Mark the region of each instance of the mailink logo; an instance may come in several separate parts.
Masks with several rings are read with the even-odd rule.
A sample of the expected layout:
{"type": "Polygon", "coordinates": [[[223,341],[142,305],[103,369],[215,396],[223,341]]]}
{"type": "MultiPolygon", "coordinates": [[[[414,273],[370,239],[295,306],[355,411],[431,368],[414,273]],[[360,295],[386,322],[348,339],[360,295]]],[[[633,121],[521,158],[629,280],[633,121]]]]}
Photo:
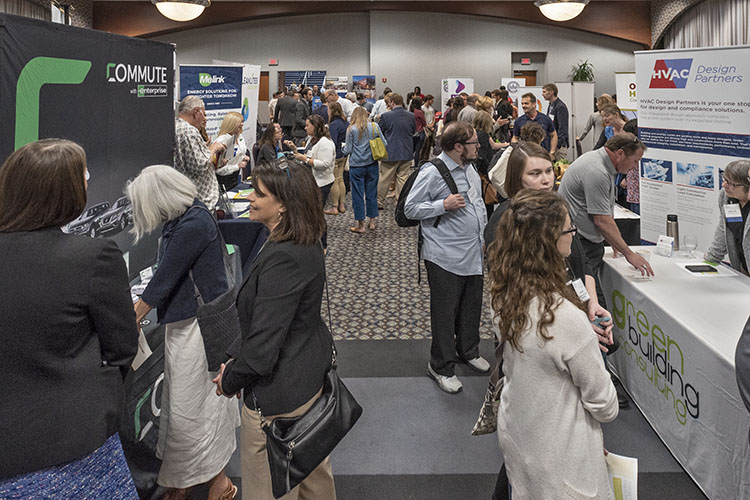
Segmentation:
{"type": "Polygon", "coordinates": [[[652,320],[622,293],[615,289],[612,293],[613,314],[617,338],[629,360],[640,372],[633,370],[634,377],[640,376],[648,380],[646,390],[655,391],[672,407],[677,421],[682,425],[686,424],[688,417],[697,420],[700,416],[700,395],[698,390],[687,376],[685,367],[686,363],[681,346],[670,334],[652,320]]]}
{"type": "Polygon", "coordinates": [[[199,82],[201,86],[206,87],[210,86],[211,84],[218,83],[224,83],[226,77],[222,75],[221,76],[217,75],[212,75],[208,73],[199,73],[199,82]]]}
{"type": "Polygon", "coordinates": [[[649,88],[664,88],[673,89],[677,88],[682,89],[686,87],[693,61],[691,57],[690,59],[657,59],[655,63],[650,83],[649,88]]]}

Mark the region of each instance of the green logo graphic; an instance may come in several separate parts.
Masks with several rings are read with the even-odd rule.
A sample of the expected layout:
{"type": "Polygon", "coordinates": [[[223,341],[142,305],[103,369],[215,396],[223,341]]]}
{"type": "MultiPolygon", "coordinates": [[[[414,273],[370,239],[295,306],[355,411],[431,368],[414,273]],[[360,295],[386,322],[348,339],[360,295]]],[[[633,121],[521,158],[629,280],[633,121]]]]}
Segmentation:
{"type": "Polygon", "coordinates": [[[145,97],[145,86],[143,85],[138,85],[137,88],[137,96],[140,97],[145,97]]]}
{"type": "Polygon", "coordinates": [[[69,84],[74,85],[81,84],[89,73],[92,65],[91,61],[46,57],[37,57],[30,60],[21,71],[17,82],[16,97],[15,150],[28,143],[38,140],[39,132],[39,124],[40,92],[42,87],[47,84],[69,84]]]}
{"type": "Polygon", "coordinates": [[[211,74],[205,73],[199,73],[199,82],[201,86],[207,87],[211,85],[213,79],[211,74]]]}
{"type": "Polygon", "coordinates": [[[111,69],[115,68],[116,64],[114,63],[108,63],[106,67],[106,72],[107,80],[111,82],[115,82],[114,76],[111,76],[111,69]]]}

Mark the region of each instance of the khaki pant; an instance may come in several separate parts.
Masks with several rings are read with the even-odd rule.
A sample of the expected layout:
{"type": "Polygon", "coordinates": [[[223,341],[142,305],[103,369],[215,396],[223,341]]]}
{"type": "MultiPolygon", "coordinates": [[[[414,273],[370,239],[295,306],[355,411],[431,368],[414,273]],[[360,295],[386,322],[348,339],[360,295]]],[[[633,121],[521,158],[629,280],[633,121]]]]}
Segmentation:
{"type": "Polygon", "coordinates": [[[413,160],[408,160],[404,161],[381,161],[379,165],[379,178],[377,196],[379,206],[384,206],[388,189],[395,177],[396,185],[396,198],[397,200],[403,186],[411,172],[411,168],[413,164],[413,160]]]}
{"type": "Polygon", "coordinates": [[[335,160],[334,175],[334,182],[330,192],[333,209],[345,205],[346,190],[344,180],[344,171],[347,160],[347,157],[343,157],[335,160]]]}
{"type": "Polygon", "coordinates": [[[568,151],[568,147],[559,147],[553,154],[554,158],[554,162],[562,159],[567,159],[568,151]]]}
{"type": "MultiPolygon", "coordinates": [[[[242,500],[274,500],[272,491],[270,471],[266,449],[266,435],[260,426],[260,419],[257,412],[242,405],[241,420],[241,457],[242,479],[242,500]]],[[[335,500],[336,496],[333,475],[329,458],[327,458],[303,481],[280,500],[335,500]]],[[[290,413],[272,416],[263,416],[268,423],[278,417],[292,417],[304,414],[321,395],[322,388],[311,400],[290,413]]]]}

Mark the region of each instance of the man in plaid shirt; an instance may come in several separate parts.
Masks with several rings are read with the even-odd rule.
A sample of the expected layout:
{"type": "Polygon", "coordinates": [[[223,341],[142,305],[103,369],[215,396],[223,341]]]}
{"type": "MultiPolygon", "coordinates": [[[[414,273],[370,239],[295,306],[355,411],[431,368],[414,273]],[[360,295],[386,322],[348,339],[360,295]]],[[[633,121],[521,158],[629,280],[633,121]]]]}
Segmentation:
{"type": "Polygon", "coordinates": [[[215,172],[216,166],[211,159],[214,154],[220,155],[226,147],[221,143],[215,142],[209,148],[198,130],[206,122],[205,107],[202,99],[195,96],[187,96],[179,104],[175,130],[176,135],[174,157],[174,168],[191,179],[197,188],[199,200],[212,210],[219,200],[219,189],[215,172]]]}

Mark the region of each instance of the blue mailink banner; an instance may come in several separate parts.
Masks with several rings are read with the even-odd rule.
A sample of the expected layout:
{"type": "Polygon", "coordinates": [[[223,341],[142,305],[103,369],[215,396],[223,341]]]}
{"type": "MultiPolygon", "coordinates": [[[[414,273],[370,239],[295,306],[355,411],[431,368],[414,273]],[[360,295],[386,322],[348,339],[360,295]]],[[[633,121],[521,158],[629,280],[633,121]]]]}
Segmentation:
{"type": "Polygon", "coordinates": [[[180,66],[180,100],[189,95],[195,95],[203,99],[206,110],[237,109],[241,108],[243,67],[213,66],[180,66]]]}
{"type": "Polygon", "coordinates": [[[745,158],[750,157],[750,135],[718,133],[710,132],[676,130],[640,127],[638,132],[640,140],[649,147],[672,150],[745,158]]]}

